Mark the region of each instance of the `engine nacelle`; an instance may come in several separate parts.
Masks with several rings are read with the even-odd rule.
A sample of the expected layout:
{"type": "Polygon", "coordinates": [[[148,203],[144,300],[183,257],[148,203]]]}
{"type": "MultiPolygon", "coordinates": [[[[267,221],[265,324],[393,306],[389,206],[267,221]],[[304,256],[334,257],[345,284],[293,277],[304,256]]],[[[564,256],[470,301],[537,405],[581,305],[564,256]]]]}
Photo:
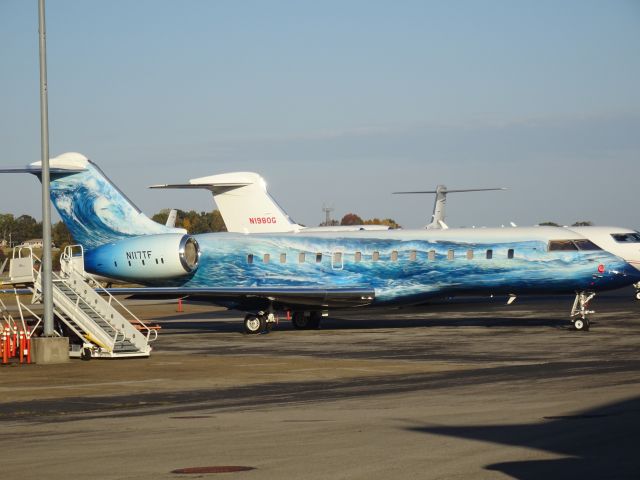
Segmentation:
{"type": "Polygon", "coordinates": [[[163,280],[178,279],[182,277],[193,275],[198,268],[200,256],[200,248],[196,240],[189,235],[169,233],[165,234],[146,235],[121,240],[114,243],[102,245],[85,253],[85,268],[88,272],[107,277],[139,283],[156,283],[163,280]]]}

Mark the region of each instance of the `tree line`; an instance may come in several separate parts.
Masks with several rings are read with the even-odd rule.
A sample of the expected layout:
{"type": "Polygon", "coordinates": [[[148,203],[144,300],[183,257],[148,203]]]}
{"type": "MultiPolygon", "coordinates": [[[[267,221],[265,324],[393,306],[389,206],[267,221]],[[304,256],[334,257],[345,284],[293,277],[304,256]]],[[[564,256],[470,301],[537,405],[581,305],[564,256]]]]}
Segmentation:
{"type": "Polygon", "coordinates": [[[334,220],[322,222],[319,226],[336,226],[340,225],[344,226],[361,225],[386,225],[393,229],[401,227],[396,221],[390,218],[381,219],[377,218],[367,219],[362,219],[359,215],[352,213],[346,213],[340,221],[334,220]]]}
{"type": "MultiPolygon", "coordinates": [[[[191,234],[195,234],[213,232],[223,232],[227,231],[226,226],[219,210],[216,209],[211,212],[200,211],[199,213],[193,210],[187,211],[177,210],[175,227],[185,229],[191,234]]],[[[170,211],[169,209],[163,209],[159,212],[152,216],[152,220],[158,223],[165,225],[170,211]]]]}
{"type": "MultiPolygon", "coordinates": [[[[6,246],[10,247],[22,244],[28,240],[42,238],[42,222],[35,219],[29,215],[23,215],[16,217],[12,214],[4,214],[0,213],[0,228],[1,238],[6,246]]],[[[72,236],[64,223],[60,221],[52,225],[52,242],[56,245],[69,244],[73,242],[72,236]]]]}

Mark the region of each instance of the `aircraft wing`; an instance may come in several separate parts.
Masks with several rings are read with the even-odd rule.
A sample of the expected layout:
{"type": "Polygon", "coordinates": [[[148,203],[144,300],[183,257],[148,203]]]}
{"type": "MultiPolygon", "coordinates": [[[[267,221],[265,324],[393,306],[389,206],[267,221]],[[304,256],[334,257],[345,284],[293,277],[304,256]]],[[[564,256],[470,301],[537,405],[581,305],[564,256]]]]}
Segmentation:
{"type": "Polygon", "coordinates": [[[137,288],[114,288],[106,289],[111,295],[125,295],[137,298],[183,298],[209,302],[227,307],[247,310],[258,309],[265,309],[272,304],[276,309],[305,308],[344,308],[370,305],[376,296],[372,288],[333,288],[329,289],[317,288],[277,287],[219,288],[151,287],[139,287],[137,288]]]}

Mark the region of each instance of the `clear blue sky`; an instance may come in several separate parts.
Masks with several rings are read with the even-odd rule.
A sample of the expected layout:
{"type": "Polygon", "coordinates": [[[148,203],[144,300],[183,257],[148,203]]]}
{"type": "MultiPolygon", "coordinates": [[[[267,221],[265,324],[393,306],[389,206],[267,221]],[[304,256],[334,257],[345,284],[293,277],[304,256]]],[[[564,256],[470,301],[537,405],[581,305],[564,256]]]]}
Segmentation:
{"type": "MultiPolygon", "coordinates": [[[[333,205],[337,217],[351,211],[365,217],[393,217],[405,227],[422,227],[431,213],[433,197],[391,196],[393,190],[431,189],[441,182],[452,188],[506,186],[507,192],[453,195],[447,204],[450,225],[532,224],[546,219],[566,223],[581,219],[637,228],[640,224],[640,2],[636,0],[602,1],[203,1],[48,0],[47,29],[51,155],[78,150],[93,160],[149,215],[164,207],[211,210],[212,198],[205,192],[147,190],[149,185],[238,170],[258,171],[267,179],[271,193],[296,221],[313,226],[323,220],[322,203],[333,205]]],[[[40,159],[39,126],[37,0],[0,0],[0,165],[21,165],[40,159]]],[[[40,216],[39,183],[32,177],[4,176],[0,178],[0,211],[40,216]]]]}

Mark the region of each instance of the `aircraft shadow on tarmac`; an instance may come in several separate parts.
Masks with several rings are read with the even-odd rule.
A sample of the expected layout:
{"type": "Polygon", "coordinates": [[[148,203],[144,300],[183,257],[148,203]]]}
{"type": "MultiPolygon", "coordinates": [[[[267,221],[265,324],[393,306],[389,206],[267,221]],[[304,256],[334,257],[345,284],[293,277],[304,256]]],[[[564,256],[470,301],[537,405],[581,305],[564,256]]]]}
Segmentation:
{"type": "MultiPolygon", "coordinates": [[[[569,317],[569,311],[574,297],[565,295],[549,296],[539,296],[520,297],[514,305],[506,305],[506,297],[461,297],[436,301],[416,307],[394,308],[381,308],[364,311],[356,309],[345,311],[332,311],[331,317],[322,319],[321,330],[357,330],[398,329],[436,327],[470,327],[507,328],[547,327],[563,330],[573,330],[569,317]]],[[[184,312],[152,320],[162,325],[162,333],[171,335],[213,332],[242,332],[240,323],[243,316],[242,312],[220,310],[188,313],[190,303],[187,299],[184,303],[184,312]]],[[[626,310],[639,308],[640,304],[632,297],[633,289],[628,288],[604,293],[596,299],[596,314],[591,321],[591,326],[598,326],[598,313],[607,314],[622,308],[626,310]]],[[[289,321],[281,316],[276,331],[288,331],[295,330],[289,321]]],[[[201,301],[193,305],[202,305],[201,301]]]]}
{"type": "Polygon", "coordinates": [[[606,405],[572,415],[544,417],[540,423],[512,425],[463,426],[459,427],[434,426],[416,427],[408,429],[425,434],[458,437],[512,446],[524,447],[567,456],[567,458],[544,460],[518,460],[484,466],[487,470],[498,471],[520,480],[536,480],[548,478],[579,479],[640,479],[640,456],[637,449],[640,444],[640,396],[627,400],[606,405]]]}
{"type": "MultiPolygon", "coordinates": [[[[351,318],[346,315],[326,318],[322,320],[320,329],[337,331],[350,330],[406,329],[417,328],[454,327],[518,328],[544,327],[570,330],[571,326],[567,319],[561,318],[526,318],[505,316],[501,317],[492,316],[480,317],[448,318],[443,315],[436,318],[397,318],[392,315],[386,315],[382,318],[351,318]]],[[[162,318],[156,321],[162,326],[161,334],[169,334],[174,335],[212,332],[242,332],[241,316],[220,316],[219,312],[209,314],[200,312],[192,314],[186,313],[162,318]]],[[[281,319],[273,333],[296,330],[286,318],[281,319]]],[[[406,317],[406,313],[401,316],[406,317]]]]}

